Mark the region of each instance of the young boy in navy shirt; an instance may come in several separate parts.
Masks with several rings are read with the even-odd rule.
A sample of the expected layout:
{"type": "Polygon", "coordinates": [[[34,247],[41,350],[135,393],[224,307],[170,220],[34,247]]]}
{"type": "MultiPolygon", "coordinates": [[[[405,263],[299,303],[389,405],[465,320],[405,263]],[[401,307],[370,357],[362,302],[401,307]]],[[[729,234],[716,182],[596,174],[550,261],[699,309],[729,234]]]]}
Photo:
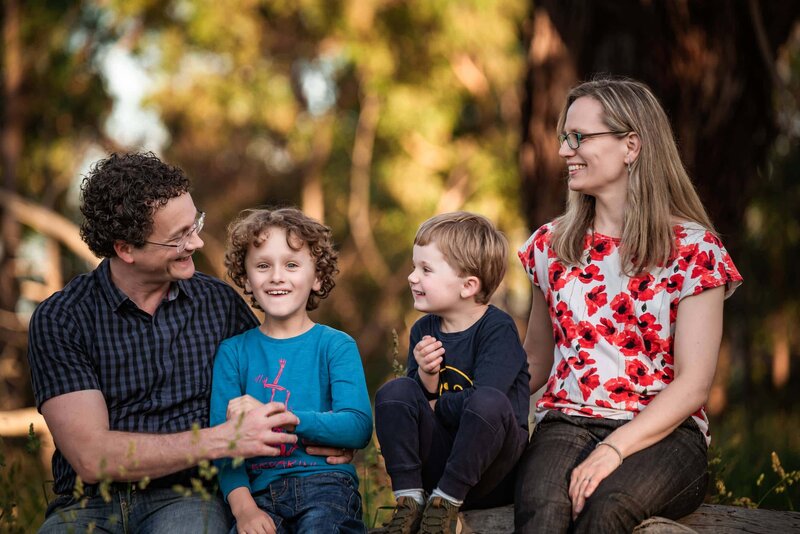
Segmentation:
{"type": "Polygon", "coordinates": [[[509,503],[513,499],[514,468],[528,441],[529,379],[527,359],[511,316],[487,303],[504,276],[507,260],[507,241],[487,218],[472,213],[460,212],[439,215],[420,225],[413,246],[413,269],[408,278],[416,310],[428,313],[413,325],[410,336],[407,376],[386,383],[377,393],[375,406],[377,434],[397,502],[391,521],[386,525],[389,533],[458,532],[458,512],[461,506],[479,508],[509,503]]]}
{"type": "Polygon", "coordinates": [[[273,401],[284,403],[300,421],[295,428],[286,429],[299,437],[298,443],[282,447],[279,457],[252,457],[240,465],[228,458],[218,462],[220,486],[237,522],[232,532],[318,532],[365,533],[357,477],[353,464],[330,464],[306,451],[304,443],[319,443],[342,448],[364,448],[371,437],[373,420],[360,356],[353,338],[342,332],[313,322],[308,315],[334,287],[333,275],[337,272],[337,255],[333,248],[330,229],[293,208],[250,210],[231,224],[225,262],[230,278],[251,297],[251,304],[265,313],[263,325],[221,342],[214,364],[211,400],[211,425],[224,423],[228,411],[246,411],[247,407],[273,401]]]}

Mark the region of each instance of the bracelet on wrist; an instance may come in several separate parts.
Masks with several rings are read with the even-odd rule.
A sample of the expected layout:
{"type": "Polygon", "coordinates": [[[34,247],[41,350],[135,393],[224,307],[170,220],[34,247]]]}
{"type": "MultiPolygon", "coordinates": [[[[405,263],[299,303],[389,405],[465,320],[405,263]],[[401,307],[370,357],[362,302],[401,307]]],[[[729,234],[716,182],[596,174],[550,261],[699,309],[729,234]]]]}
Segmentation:
{"type": "Polygon", "coordinates": [[[603,441],[599,441],[601,442],[597,443],[596,448],[602,445],[608,446],[609,447],[618,455],[619,459],[619,465],[622,465],[623,461],[623,455],[619,448],[616,446],[608,442],[603,441]]]}

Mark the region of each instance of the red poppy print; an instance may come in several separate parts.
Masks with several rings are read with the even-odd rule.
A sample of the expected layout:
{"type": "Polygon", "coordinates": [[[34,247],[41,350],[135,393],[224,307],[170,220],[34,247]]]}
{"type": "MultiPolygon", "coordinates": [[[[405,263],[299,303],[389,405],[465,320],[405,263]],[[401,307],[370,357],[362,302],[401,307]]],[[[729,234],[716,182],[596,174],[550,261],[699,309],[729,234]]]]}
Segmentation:
{"type": "Polygon", "coordinates": [[[598,387],[600,383],[600,379],[597,373],[597,367],[591,367],[579,378],[579,385],[584,401],[588,400],[594,389],[598,387]]]}
{"type": "Polygon", "coordinates": [[[583,351],[579,351],[577,356],[573,356],[568,359],[569,366],[573,369],[577,371],[583,370],[585,366],[590,365],[596,363],[594,359],[592,359],[590,353],[583,351]]]}
{"type": "Polygon", "coordinates": [[[638,396],[637,401],[640,407],[639,410],[648,405],[655,397],[656,395],[645,392],[638,396]]]}
{"type": "Polygon", "coordinates": [[[623,355],[633,357],[631,356],[636,356],[643,352],[644,345],[643,347],[642,339],[637,332],[630,330],[626,330],[619,333],[616,338],[615,343],[623,355]]]}
{"type": "Polygon", "coordinates": [[[642,335],[642,339],[643,351],[649,358],[652,361],[659,355],[663,354],[669,347],[668,342],[660,337],[654,330],[647,330],[642,335]]]}
{"type": "Polygon", "coordinates": [[[544,393],[538,405],[546,409],[553,409],[558,407],[559,405],[568,404],[569,396],[565,389],[562,389],[555,393],[549,392],[544,393]]]}
{"type": "Polygon", "coordinates": [[[567,360],[562,359],[558,364],[556,368],[555,375],[559,380],[565,380],[570,374],[570,369],[567,360]]]}
{"type": "Polygon", "coordinates": [[[549,274],[548,279],[551,288],[556,291],[563,288],[567,281],[564,275],[566,268],[562,263],[556,261],[551,264],[547,274],[549,274]]]}
{"type": "Polygon", "coordinates": [[[589,255],[590,259],[594,261],[600,261],[611,254],[614,250],[616,246],[613,240],[609,239],[599,238],[596,237],[593,243],[590,242],[589,255]]]}
{"type": "Polygon", "coordinates": [[[679,271],[686,272],[691,264],[693,263],[694,259],[698,252],[698,245],[695,243],[679,247],[678,252],[678,263],[677,267],[679,271]]]}
{"type": "Polygon", "coordinates": [[[630,324],[635,321],[635,317],[633,315],[633,302],[630,296],[625,293],[619,293],[612,301],[610,305],[613,311],[613,319],[619,323],[626,324],[630,324]]]}
{"type": "Polygon", "coordinates": [[[653,286],[654,278],[650,273],[645,273],[631,278],[628,284],[628,289],[632,298],[639,301],[646,301],[652,299],[655,293],[653,286]]]}
{"type": "Polygon", "coordinates": [[[624,378],[619,377],[610,379],[603,384],[603,388],[608,392],[611,399],[616,402],[628,402],[636,399],[637,395],[633,390],[634,388],[633,384],[628,380],[624,378]]]}
{"type": "Polygon", "coordinates": [[[674,324],[676,320],[679,304],[679,298],[675,298],[670,301],[670,324],[674,324]]]}
{"type": "Polygon", "coordinates": [[[594,281],[603,281],[605,277],[601,274],[598,266],[594,264],[589,264],[586,268],[582,270],[578,270],[577,276],[580,281],[584,283],[590,283],[594,281]]]}
{"type": "MultiPolygon", "coordinates": [[[[531,279],[550,284],[545,296],[553,324],[557,363],[548,377],[545,394],[537,405],[539,410],[556,409],[568,414],[590,417],[609,417],[621,410],[634,414],[648,405],[675,377],[673,333],[681,298],[725,283],[731,291],[742,279],[717,236],[693,224],[674,225],[674,245],[668,261],[662,270],[627,276],[620,267],[619,241],[587,233],[582,256],[587,262],[579,266],[569,265],[557,257],[551,246],[553,224],[538,229],[527,242],[520,259],[528,269],[531,279]],[[656,298],[661,291],[665,292],[663,300],[656,298]]],[[[707,433],[707,418],[700,408],[694,416],[702,432],[707,433]]]]}
{"type": "Polygon", "coordinates": [[[684,277],[681,273],[676,273],[669,277],[668,281],[665,287],[668,293],[672,293],[676,291],[680,291],[683,285],[684,277]]]}
{"type": "Polygon", "coordinates": [[[532,245],[536,247],[540,251],[544,251],[546,245],[549,245],[550,236],[551,236],[550,228],[547,226],[542,226],[534,235],[532,245]]]}
{"type": "Polygon", "coordinates": [[[715,272],[717,262],[713,251],[703,251],[696,256],[695,265],[690,276],[693,278],[702,277],[715,272]]]}
{"type": "Polygon", "coordinates": [[[653,376],[649,374],[651,370],[639,360],[636,359],[637,360],[627,360],[625,371],[632,382],[640,386],[651,386],[655,381],[653,376]]]}
{"type": "Polygon", "coordinates": [[[706,232],[703,238],[703,241],[710,244],[714,246],[714,248],[722,249],[723,245],[717,236],[710,232],[706,232]]]}
{"type": "Polygon", "coordinates": [[[656,370],[653,374],[654,378],[666,384],[671,383],[674,379],[674,369],[669,366],[665,366],[659,370],[656,370]]]}
{"type": "Polygon", "coordinates": [[[614,323],[610,320],[604,317],[599,319],[599,323],[596,327],[597,332],[605,338],[607,339],[612,338],[617,334],[617,328],[614,323]]]}
{"type": "Polygon", "coordinates": [[[651,330],[658,331],[662,330],[662,325],[658,323],[656,318],[653,314],[649,313],[645,313],[638,317],[637,321],[637,325],[642,332],[651,330]]]}
{"type": "Polygon", "coordinates": [[[587,321],[580,321],[577,325],[576,330],[579,345],[584,348],[592,348],[598,343],[598,335],[593,325],[587,321]]]}
{"type": "Polygon", "coordinates": [[[569,308],[565,302],[561,301],[556,304],[554,316],[555,320],[560,321],[567,319],[572,318],[573,312],[569,308]]]}
{"type": "Polygon", "coordinates": [[[587,306],[588,315],[591,317],[602,307],[607,304],[608,298],[605,292],[606,286],[603,285],[593,287],[585,296],[585,299],[587,306]]]}

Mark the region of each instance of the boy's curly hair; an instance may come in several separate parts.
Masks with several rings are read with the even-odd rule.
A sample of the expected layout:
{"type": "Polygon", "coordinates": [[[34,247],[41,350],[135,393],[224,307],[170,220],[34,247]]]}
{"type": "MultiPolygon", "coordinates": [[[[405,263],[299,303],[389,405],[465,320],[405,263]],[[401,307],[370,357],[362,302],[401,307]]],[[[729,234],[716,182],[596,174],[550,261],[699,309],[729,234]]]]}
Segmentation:
{"type": "Polygon", "coordinates": [[[317,276],[321,283],[321,288],[317,291],[312,290],[306,304],[306,310],[310,311],[317,308],[320,300],[327,297],[335,285],[334,277],[338,272],[337,263],[338,255],[333,246],[332,234],[330,228],[309,217],[296,208],[282,208],[280,209],[251,209],[242,211],[239,215],[228,227],[228,242],[224,260],[229,278],[250,297],[251,305],[257,309],[262,309],[251,292],[246,290],[245,285],[247,278],[245,263],[247,251],[251,244],[259,246],[268,238],[263,235],[271,227],[283,228],[287,234],[287,245],[294,250],[300,250],[304,244],[308,245],[311,255],[315,262],[317,276]]]}
{"type": "Polygon", "coordinates": [[[146,238],[152,233],[153,215],[158,208],[162,207],[171,199],[189,191],[189,181],[181,169],[164,163],[151,152],[126,154],[111,154],[108,158],[98,161],[84,178],[81,185],[82,196],[81,209],[84,218],[80,230],[81,237],[97,257],[111,258],[115,256],[114,241],[121,240],[138,247],[144,246],[146,238]]]}

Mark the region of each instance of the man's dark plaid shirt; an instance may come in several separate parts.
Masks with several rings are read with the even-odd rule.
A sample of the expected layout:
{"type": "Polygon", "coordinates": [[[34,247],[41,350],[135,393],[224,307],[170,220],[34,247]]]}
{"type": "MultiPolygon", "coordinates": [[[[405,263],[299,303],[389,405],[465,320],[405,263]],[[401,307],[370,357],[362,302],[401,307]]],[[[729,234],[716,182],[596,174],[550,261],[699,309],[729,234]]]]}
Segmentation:
{"type": "MultiPolygon", "coordinates": [[[[193,423],[208,427],[213,361],[219,342],[259,324],[247,305],[230,286],[216,279],[197,272],[192,279],[177,281],[153,317],[141,310],[111,282],[109,261],[105,260],[93,272],[76,277],[62,290],[41,303],[33,315],[29,331],[29,357],[34,394],[38,408],[47,400],[67,393],[84,390],[100,390],[106,399],[111,430],[153,433],[173,433],[191,429],[193,423]]],[[[76,472],[57,449],[53,458],[54,490],[56,494],[72,494],[76,472]]]]}

